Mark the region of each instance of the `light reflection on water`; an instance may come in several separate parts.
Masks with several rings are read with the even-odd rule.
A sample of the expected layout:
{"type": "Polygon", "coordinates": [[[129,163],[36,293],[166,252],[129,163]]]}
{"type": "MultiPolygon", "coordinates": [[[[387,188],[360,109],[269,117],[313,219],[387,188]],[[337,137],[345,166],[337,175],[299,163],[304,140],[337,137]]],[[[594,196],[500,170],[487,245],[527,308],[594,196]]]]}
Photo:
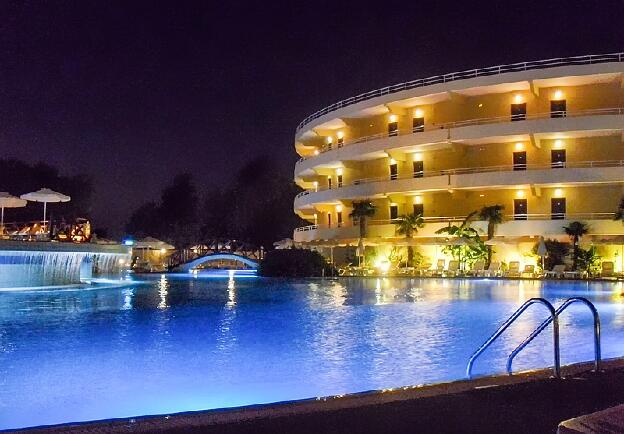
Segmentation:
{"type": "MultiPolygon", "coordinates": [[[[44,291],[0,293],[0,429],[35,425],[183,411],[261,403],[461,379],[469,355],[527,298],[543,296],[557,304],[569,296],[586,296],[596,303],[603,323],[603,351],[605,358],[624,355],[624,300],[622,283],[575,284],[567,282],[419,279],[274,280],[228,277],[218,279],[162,274],[132,286],[86,290],[44,291]]],[[[561,318],[562,362],[567,363],[592,359],[591,315],[580,305],[571,307],[561,318]]],[[[476,373],[503,372],[507,354],[547,315],[541,306],[534,306],[476,363],[476,373]]],[[[517,370],[551,364],[551,335],[545,332],[520,354],[514,365],[517,370]]]]}

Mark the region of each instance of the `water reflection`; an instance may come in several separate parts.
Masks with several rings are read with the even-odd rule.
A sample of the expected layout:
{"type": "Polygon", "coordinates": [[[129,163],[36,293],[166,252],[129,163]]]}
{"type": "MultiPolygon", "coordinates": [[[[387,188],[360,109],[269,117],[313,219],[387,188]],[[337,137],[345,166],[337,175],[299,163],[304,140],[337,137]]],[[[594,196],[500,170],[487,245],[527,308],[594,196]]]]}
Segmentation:
{"type": "Polygon", "coordinates": [[[168,290],[169,286],[169,282],[168,282],[165,274],[162,274],[158,283],[158,293],[160,300],[158,305],[158,309],[165,309],[168,307],[167,300],[168,290]]]}

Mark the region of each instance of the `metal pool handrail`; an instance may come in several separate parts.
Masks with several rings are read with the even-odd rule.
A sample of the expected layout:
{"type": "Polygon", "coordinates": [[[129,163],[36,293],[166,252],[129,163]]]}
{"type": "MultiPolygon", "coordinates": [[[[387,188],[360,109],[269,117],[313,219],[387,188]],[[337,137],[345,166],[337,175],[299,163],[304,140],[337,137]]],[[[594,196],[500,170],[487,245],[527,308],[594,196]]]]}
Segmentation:
{"type": "Polygon", "coordinates": [[[466,370],[466,374],[469,379],[472,379],[472,370],[475,360],[502,334],[527,308],[534,304],[539,303],[544,305],[549,310],[553,324],[553,336],[554,358],[554,365],[553,370],[555,378],[560,378],[560,361],[559,338],[559,324],[555,309],[549,301],[543,298],[532,298],[528,300],[518,309],[498,328],[494,334],[481,345],[469,359],[466,370]]]}
{"type": "MultiPolygon", "coordinates": [[[[601,329],[599,315],[596,308],[590,301],[583,297],[573,297],[567,299],[564,303],[557,308],[555,312],[556,318],[569,306],[574,303],[579,302],[585,304],[590,310],[593,316],[594,322],[594,356],[595,354],[594,371],[597,372],[600,370],[601,358],[601,347],[600,343],[601,329]]],[[[520,351],[521,351],[537,336],[553,321],[552,316],[541,323],[527,338],[512,351],[508,358],[506,369],[508,374],[512,376],[512,366],[513,360],[520,351]]]]}

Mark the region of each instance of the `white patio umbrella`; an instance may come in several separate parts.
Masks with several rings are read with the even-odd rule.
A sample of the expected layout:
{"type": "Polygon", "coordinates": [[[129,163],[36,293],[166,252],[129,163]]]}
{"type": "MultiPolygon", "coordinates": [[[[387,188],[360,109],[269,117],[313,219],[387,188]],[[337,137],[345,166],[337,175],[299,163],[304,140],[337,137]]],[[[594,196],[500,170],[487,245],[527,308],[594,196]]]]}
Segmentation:
{"type": "Polygon", "coordinates": [[[33,192],[24,194],[19,197],[29,201],[38,202],[42,202],[44,205],[44,210],[43,221],[45,226],[46,220],[46,213],[47,203],[67,202],[71,200],[70,196],[59,193],[47,188],[41,188],[40,190],[33,192]]]}
{"type": "Polygon", "coordinates": [[[544,238],[543,236],[540,236],[540,238],[537,249],[537,253],[541,258],[542,266],[542,270],[544,270],[544,259],[547,253],[547,250],[544,238]]]}
{"type": "Polygon", "coordinates": [[[4,232],[4,208],[15,208],[24,207],[27,203],[27,201],[12,195],[7,192],[0,192],[0,207],[1,211],[0,216],[0,234],[4,232]]]}

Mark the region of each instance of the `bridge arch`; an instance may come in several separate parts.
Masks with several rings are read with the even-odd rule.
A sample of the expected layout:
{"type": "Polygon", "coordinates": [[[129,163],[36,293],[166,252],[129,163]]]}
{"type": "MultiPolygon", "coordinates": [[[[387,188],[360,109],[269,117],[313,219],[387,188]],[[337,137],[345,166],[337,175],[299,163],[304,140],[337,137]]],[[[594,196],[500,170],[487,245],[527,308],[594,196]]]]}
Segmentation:
{"type": "Polygon", "coordinates": [[[253,269],[257,269],[259,264],[255,261],[243,256],[234,254],[224,253],[216,253],[212,254],[209,254],[198,258],[183,264],[181,264],[177,267],[177,271],[188,272],[196,268],[200,265],[206,262],[216,261],[223,260],[228,260],[237,261],[242,263],[248,266],[253,269]]]}

